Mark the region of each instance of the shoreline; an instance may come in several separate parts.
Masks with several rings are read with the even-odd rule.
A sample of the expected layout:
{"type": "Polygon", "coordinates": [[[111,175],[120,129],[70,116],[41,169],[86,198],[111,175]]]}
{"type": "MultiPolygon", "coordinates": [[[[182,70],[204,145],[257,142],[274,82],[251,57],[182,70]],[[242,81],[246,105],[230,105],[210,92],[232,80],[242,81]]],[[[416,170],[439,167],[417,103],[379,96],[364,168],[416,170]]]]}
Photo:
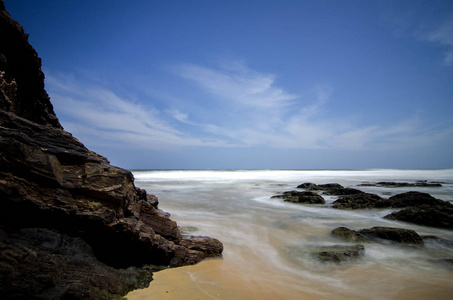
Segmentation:
{"type": "Polygon", "coordinates": [[[399,245],[374,242],[366,244],[363,258],[343,264],[322,263],[309,257],[306,250],[315,246],[352,245],[331,235],[333,229],[341,226],[358,230],[377,226],[405,228],[414,230],[421,235],[435,235],[453,241],[453,234],[451,230],[388,220],[383,217],[397,209],[335,209],[331,206],[338,196],[324,195],[327,204],[302,205],[288,202],[271,196],[293,189],[303,182],[312,181],[318,183],[337,182],[349,188],[358,188],[371,193],[376,193],[385,198],[412,190],[412,186],[393,187],[371,186],[358,186],[365,181],[369,182],[392,181],[413,183],[420,179],[431,181],[447,181],[440,187],[418,187],[414,189],[432,193],[436,198],[451,201],[452,184],[450,171],[429,172],[402,172],[386,173],[384,177],[381,172],[318,172],[317,178],[310,172],[299,172],[296,178],[292,172],[251,172],[246,176],[237,176],[231,172],[225,172],[216,177],[207,177],[205,173],[181,172],[175,177],[163,172],[144,172],[136,172],[139,187],[151,189],[160,196],[162,208],[172,213],[172,217],[181,228],[190,227],[194,232],[221,237],[224,245],[223,259],[203,261],[196,265],[156,272],[148,289],[133,291],[126,296],[128,300],[149,299],[229,299],[233,300],[270,299],[449,299],[453,290],[452,269],[439,261],[451,257],[453,249],[428,242],[424,250],[399,245]]]}
{"type": "Polygon", "coordinates": [[[219,258],[217,259],[209,259],[192,266],[187,266],[159,271],[154,273],[154,279],[150,284],[149,288],[136,290],[131,292],[124,297],[129,300],[162,299],[185,299],[189,300],[202,299],[257,299],[265,300],[280,299],[310,299],[318,296],[314,293],[304,292],[286,288],[281,289],[277,289],[262,278],[245,278],[242,276],[238,276],[234,269],[234,266],[219,258]]]}
{"type": "MultiPolygon", "coordinates": [[[[378,267],[356,265],[345,268],[336,268],[326,269],[325,272],[333,272],[337,278],[350,278],[348,284],[356,288],[346,289],[339,284],[335,285],[330,285],[320,280],[290,280],[290,274],[286,274],[287,282],[274,282],[270,280],[274,275],[258,274],[254,277],[245,277],[237,272],[234,265],[219,259],[209,259],[192,266],[187,266],[159,271],[154,273],[154,279],[148,288],[135,290],[124,296],[128,300],[143,300],[160,299],[167,300],[184,299],[188,300],[203,299],[246,300],[305,299],[390,299],[401,300],[450,299],[453,288],[449,278],[426,278],[424,274],[407,273],[403,279],[399,275],[391,274],[385,269],[378,267]]],[[[278,274],[278,278],[284,274],[278,274]]]]}

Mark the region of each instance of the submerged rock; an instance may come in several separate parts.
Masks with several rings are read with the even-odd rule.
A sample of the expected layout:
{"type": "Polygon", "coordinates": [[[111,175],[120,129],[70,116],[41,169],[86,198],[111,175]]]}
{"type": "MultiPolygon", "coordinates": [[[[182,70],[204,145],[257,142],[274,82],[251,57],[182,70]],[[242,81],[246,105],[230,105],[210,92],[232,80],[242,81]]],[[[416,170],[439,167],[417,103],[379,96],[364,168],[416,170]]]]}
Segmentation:
{"type": "Polygon", "coordinates": [[[328,195],[351,195],[355,194],[364,193],[361,191],[356,189],[350,188],[346,188],[341,185],[337,183],[332,183],[316,185],[316,184],[307,182],[307,183],[300,184],[297,188],[306,189],[304,190],[311,191],[317,191],[319,190],[324,191],[323,194],[328,195]]]}
{"type": "Polygon", "coordinates": [[[354,246],[348,245],[321,246],[313,250],[313,256],[319,260],[324,263],[336,263],[336,264],[355,261],[363,256],[365,252],[365,248],[362,244],[352,245],[354,246]]]}
{"type": "Polygon", "coordinates": [[[437,206],[437,205],[449,207],[453,208],[453,205],[449,202],[437,199],[426,193],[419,192],[415,191],[410,191],[393,196],[388,199],[384,199],[376,204],[376,208],[386,208],[390,207],[395,208],[399,208],[413,206],[429,205],[433,205],[437,206]]]}
{"type": "Polygon", "coordinates": [[[299,188],[307,190],[321,190],[321,188],[319,188],[316,184],[312,183],[304,183],[297,186],[297,188],[299,188]]]}
{"type": "Polygon", "coordinates": [[[431,206],[427,205],[423,205],[416,207],[408,207],[400,211],[391,213],[383,218],[391,220],[395,220],[402,221],[428,226],[450,229],[453,229],[453,208],[449,205],[435,205],[431,206]]]}
{"type": "Polygon", "coordinates": [[[435,182],[429,183],[425,181],[418,181],[414,183],[404,182],[390,182],[364,183],[358,185],[361,186],[376,186],[393,188],[406,187],[442,187],[442,184],[435,182]]]}
{"type": "Polygon", "coordinates": [[[442,259],[435,259],[431,260],[431,262],[438,265],[438,267],[444,268],[449,270],[452,271],[453,269],[453,258],[444,258],[442,259]]]}
{"type": "Polygon", "coordinates": [[[375,208],[377,203],[383,200],[379,195],[374,194],[362,192],[362,193],[351,195],[346,196],[342,196],[337,200],[333,202],[333,208],[342,209],[364,209],[375,208]]]}
{"type": "Polygon", "coordinates": [[[449,248],[453,248],[453,241],[449,240],[433,235],[428,235],[424,236],[421,236],[426,246],[426,244],[435,245],[440,245],[440,246],[449,248]]]}
{"type": "Polygon", "coordinates": [[[325,204],[325,201],[323,197],[318,194],[314,192],[306,191],[302,192],[296,191],[287,191],[289,192],[285,192],[281,195],[277,195],[272,197],[273,198],[283,198],[285,202],[290,202],[304,204],[325,204]]]}
{"type": "Polygon", "coordinates": [[[338,238],[349,242],[360,243],[368,243],[369,239],[364,236],[356,231],[350,229],[345,227],[339,227],[334,229],[330,234],[338,238]]]}
{"type": "Polygon", "coordinates": [[[400,244],[408,245],[413,246],[423,246],[424,244],[423,240],[414,230],[408,229],[397,228],[385,227],[374,227],[372,228],[359,230],[358,233],[365,236],[370,239],[377,240],[382,239],[380,240],[385,240],[400,244]]]}
{"type": "Polygon", "coordinates": [[[271,225],[273,228],[282,229],[287,229],[288,227],[287,223],[280,221],[274,221],[276,222],[272,222],[271,225]]]}
{"type": "Polygon", "coordinates": [[[323,192],[323,194],[328,195],[339,195],[337,196],[346,195],[355,195],[364,193],[364,192],[357,189],[351,188],[334,188],[330,189],[326,190],[328,191],[323,192]]]}
{"type": "Polygon", "coordinates": [[[341,189],[345,188],[341,185],[337,183],[328,183],[326,184],[322,184],[318,185],[319,188],[323,190],[341,189]]]}
{"type": "Polygon", "coordinates": [[[414,191],[398,194],[387,199],[385,199],[375,194],[367,193],[360,193],[346,196],[342,196],[337,200],[333,202],[333,207],[340,209],[348,209],[393,208],[398,208],[414,206],[424,206],[428,205],[437,206],[453,207],[452,203],[435,198],[428,194],[414,191]]]}

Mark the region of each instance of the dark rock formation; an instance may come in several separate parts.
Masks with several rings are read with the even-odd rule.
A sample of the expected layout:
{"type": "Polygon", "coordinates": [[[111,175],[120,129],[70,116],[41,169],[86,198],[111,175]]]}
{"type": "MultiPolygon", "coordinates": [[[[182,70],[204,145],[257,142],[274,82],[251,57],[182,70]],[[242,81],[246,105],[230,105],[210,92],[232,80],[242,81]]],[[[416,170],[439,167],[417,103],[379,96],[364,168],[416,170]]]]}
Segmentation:
{"type": "Polygon", "coordinates": [[[369,239],[359,233],[358,232],[345,227],[339,227],[334,229],[330,234],[338,238],[349,242],[360,243],[368,243],[369,239]]]}
{"type": "Polygon", "coordinates": [[[423,205],[416,207],[408,207],[400,211],[391,213],[383,218],[391,220],[397,220],[402,221],[428,226],[450,229],[453,229],[453,207],[444,205],[423,205]]]}
{"type": "Polygon", "coordinates": [[[354,195],[361,194],[364,192],[357,189],[351,188],[331,188],[333,189],[329,189],[324,192],[323,193],[323,194],[328,195],[336,195],[340,196],[345,195],[354,195]]]}
{"type": "Polygon", "coordinates": [[[363,192],[347,196],[342,196],[337,200],[333,202],[333,207],[340,209],[387,208],[400,208],[414,206],[440,206],[453,208],[453,205],[449,202],[437,199],[426,193],[412,191],[393,196],[388,199],[384,199],[377,195],[363,192]]]}
{"type": "Polygon", "coordinates": [[[385,227],[374,227],[372,228],[359,230],[358,233],[365,236],[370,239],[379,240],[379,239],[401,244],[412,246],[423,246],[424,244],[423,240],[414,230],[397,228],[385,227]]]}
{"type": "Polygon", "coordinates": [[[312,183],[304,183],[297,186],[297,188],[299,188],[307,190],[321,190],[316,184],[312,183]]]}
{"type": "Polygon", "coordinates": [[[273,198],[283,198],[285,202],[290,202],[304,204],[325,204],[325,201],[323,197],[318,194],[314,192],[306,191],[302,192],[296,191],[287,191],[289,192],[285,192],[281,195],[277,195],[272,197],[273,198]]]}
{"type": "Polygon", "coordinates": [[[318,188],[322,190],[329,190],[336,189],[340,189],[344,188],[343,186],[337,183],[329,183],[327,184],[322,184],[318,185],[318,188]]]}
{"type": "Polygon", "coordinates": [[[327,263],[335,263],[337,264],[346,262],[350,262],[358,259],[362,257],[365,253],[365,249],[363,245],[359,244],[351,246],[349,245],[345,245],[323,246],[319,247],[313,251],[313,255],[322,262],[327,263]]]}
{"type": "Polygon", "coordinates": [[[422,225],[442,228],[453,229],[453,206],[450,202],[437,199],[426,193],[414,192],[407,192],[390,197],[389,199],[378,202],[375,207],[379,208],[386,207],[391,207],[400,208],[405,207],[402,211],[394,212],[384,217],[385,219],[403,221],[422,225]]]}
{"type": "Polygon", "coordinates": [[[12,112],[16,115],[41,125],[48,125],[58,128],[62,128],[58,120],[54,113],[53,108],[48,95],[44,89],[44,75],[41,69],[41,61],[33,47],[28,42],[28,35],[24,33],[22,26],[13,20],[5,9],[3,1],[0,1],[1,42],[0,45],[0,109],[6,111],[12,112]]]}
{"type": "Polygon", "coordinates": [[[206,255],[206,257],[212,257],[221,256],[223,249],[223,244],[216,239],[204,236],[197,236],[187,235],[182,240],[180,244],[192,250],[200,251],[206,255]]]}
{"type": "Polygon", "coordinates": [[[20,230],[10,230],[0,235],[0,271],[1,277],[0,294],[3,299],[110,299],[118,295],[122,295],[133,289],[147,286],[152,279],[150,270],[142,268],[130,268],[126,270],[118,270],[101,263],[95,258],[91,248],[81,239],[62,234],[46,229],[25,228],[20,230]]]}
{"type": "Polygon", "coordinates": [[[44,75],[41,70],[41,62],[33,48],[28,43],[23,28],[11,18],[0,0],[0,226],[2,257],[0,267],[0,298],[30,299],[37,298],[43,299],[76,298],[109,299],[116,295],[123,295],[130,289],[142,287],[150,277],[150,270],[115,270],[111,268],[141,267],[145,265],[169,266],[173,267],[196,263],[208,256],[220,255],[223,248],[218,240],[207,238],[183,239],[175,222],[157,208],[157,198],[134,186],[134,178],[130,171],[112,166],[106,158],[89,150],[69,133],[63,130],[56,116],[44,87],[44,75]]]}
{"type": "Polygon", "coordinates": [[[376,208],[388,208],[386,207],[399,208],[412,206],[429,205],[438,205],[453,208],[453,205],[449,202],[437,199],[426,193],[416,192],[415,190],[410,192],[402,193],[391,197],[388,199],[384,199],[376,204],[376,208]]]}
{"type": "Polygon", "coordinates": [[[386,182],[368,183],[364,183],[358,185],[360,186],[376,186],[393,188],[406,187],[442,187],[442,184],[435,182],[429,183],[425,181],[418,181],[414,183],[404,182],[386,182]]]}
{"type": "Polygon", "coordinates": [[[351,195],[355,194],[364,193],[361,191],[356,189],[350,188],[346,188],[341,185],[337,183],[333,183],[323,184],[317,185],[313,183],[303,183],[296,187],[302,189],[309,191],[316,191],[320,190],[324,191],[323,194],[328,195],[351,195]]]}
{"type": "Polygon", "coordinates": [[[367,193],[362,192],[362,193],[355,194],[346,196],[342,196],[337,200],[333,202],[333,207],[339,209],[365,209],[374,208],[378,202],[385,200],[379,196],[375,194],[367,193]]]}

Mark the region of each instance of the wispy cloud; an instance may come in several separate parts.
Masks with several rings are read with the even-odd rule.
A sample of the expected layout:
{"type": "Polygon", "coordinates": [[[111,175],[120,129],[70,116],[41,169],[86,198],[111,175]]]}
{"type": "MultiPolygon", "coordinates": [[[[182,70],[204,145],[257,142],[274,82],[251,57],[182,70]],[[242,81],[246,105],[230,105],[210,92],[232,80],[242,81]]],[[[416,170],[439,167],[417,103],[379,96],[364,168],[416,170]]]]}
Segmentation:
{"type": "MultiPolygon", "coordinates": [[[[171,126],[160,111],[149,105],[145,105],[126,99],[121,98],[109,89],[100,87],[88,87],[69,77],[64,78],[47,75],[46,82],[57,114],[66,121],[62,122],[66,129],[73,132],[76,136],[83,137],[82,140],[88,140],[96,144],[114,144],[118,146],[152,148],[156,149],[171,146],[225,146],[222,141],[210,140],[204,140],[188,135],[171,126]]],[[[184,119],[184,114],[179,114],[177,118],[184,119]]]]}
{"type": "Polygon", "coordinates": [[[248,68],[243,64],[236,62],[232,62],[231,64],[215,69],[192,64],[183,64],[172,68],[177,75],[194,82],[201,88],[209,92],[215,97],[222,99],[227,99],[245,105],[268,108],[285,105],[289,105],[291,100],[297,99],[297,96],[286,92],[282,89],[275,86],[275,76],[270,74],[265,74],[254,71],[248,68]]]}
{"type": "Polygon", "coordinates": [[[56,110],[64,126],[82,140],[91,144],[134,149],[159,149],[171,147],[253,147],[297,149],[347,149],[352,150],[409,148],[415,146],[426,147],[446,139],[451,139],[452,131],[430,129],[419,122],[408,119],[389,125],[368,123],[356,124],[352,122],[350,116],[329,114],[328,106],[335,98],[334,91],[331,87],[323,85],[315,86],[310,92],[304,91],[304,97],[298,97],[275,85],[274,75],[261,73],[249,69],[244,64],[232,64],[228,67],[221,67],[214,69],[196,65],[180,65],[172,70],[184,79],[193,83],[196,89],[207,91],[214,97],[218,105],[210,107],[207,116],[199,117],[196,109],[189,112],[188,108],[200,106],[199,99],[184,98],[184,106],[179,107],[173,103],[159,109],[152,105],[155,99],[139,98],[133,100],[123,97],[103,86],[87,86],[70,77],[47,75],[46,83],[56,110]],[[227,111],[231,108],[230,101],[234,101],[236,107],[233,114],[227,111]]]}
{"type": "Polygon", "coordinates": [[[438,27],[427,35],[426,38],[428,41],[437,42],[447,47],[445,54],[444,62],[446,65],[453,66],[453,15],[451,15],[450,18],[445,21],[438,27]]]}

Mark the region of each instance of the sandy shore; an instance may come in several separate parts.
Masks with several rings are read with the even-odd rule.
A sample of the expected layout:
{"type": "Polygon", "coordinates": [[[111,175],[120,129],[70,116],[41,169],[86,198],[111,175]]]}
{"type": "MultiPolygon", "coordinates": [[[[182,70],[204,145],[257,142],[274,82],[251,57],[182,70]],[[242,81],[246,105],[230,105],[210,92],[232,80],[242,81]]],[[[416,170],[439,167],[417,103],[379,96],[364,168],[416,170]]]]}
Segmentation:
{"type": "Polygon", "coordinates": [[[148,289],[137,290],[132,292],[127,295],[127,300],[160,299],[185,299],[189,300],[202,299],[229,299],[233,300],[246,299],[260,299],[264,300],[279,299],[323,299],[319,295],[282,287],[277,284],[273,284],[268,282],[261,277],[257,278],[250,277],[245,279],[243,274],[238,274],[221,259],[211,259],[198,264],[198,265],[166,270],[154,273],[154,279],[151,283],[148,289]]]}
{"type": "Polygon", "coordinates": [[[452,287],[451,278],[433,280],[421,274],[409,274],[403,279],[400,275],[394,276],[378,268],[349,268],[336,274],[347,278],[352,289],[348,291],[339,286],[337,289],[322,282],[314,282],[310,280],[302,280],[281,274],[265,274],[258,268],[247,274],[221,259],[211,259],[192,266],[170,269],[154,273],[154,279],[151,283],[149,288],[131,292],[126,296],[128,300],[169,299],[185,299],[189,300],[202,299],[248,300],[303,299],[395,299],[399,300],[428,299],[451,299],[452,287]],[[279,277],[281,281],[276,281],[279,277]]]}

